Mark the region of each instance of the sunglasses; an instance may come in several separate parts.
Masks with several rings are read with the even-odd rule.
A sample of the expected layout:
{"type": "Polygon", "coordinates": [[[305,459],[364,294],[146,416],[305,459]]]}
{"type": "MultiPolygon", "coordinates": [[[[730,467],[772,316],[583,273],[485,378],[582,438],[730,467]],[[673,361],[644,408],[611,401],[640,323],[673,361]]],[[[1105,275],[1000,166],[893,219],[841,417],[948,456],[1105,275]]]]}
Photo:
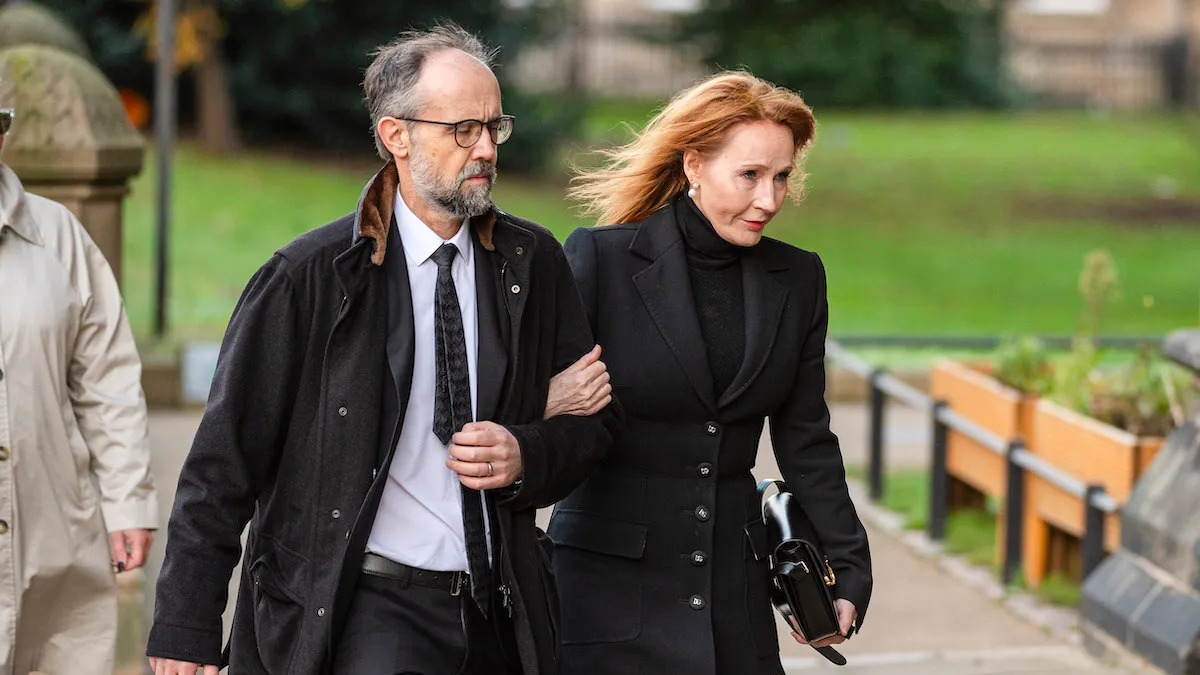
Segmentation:
{"type": "Polygon", "coordinates": [[[10,108],[0,108],[0,136],[6,135],[10,130],[16,112],[10,108]]]}

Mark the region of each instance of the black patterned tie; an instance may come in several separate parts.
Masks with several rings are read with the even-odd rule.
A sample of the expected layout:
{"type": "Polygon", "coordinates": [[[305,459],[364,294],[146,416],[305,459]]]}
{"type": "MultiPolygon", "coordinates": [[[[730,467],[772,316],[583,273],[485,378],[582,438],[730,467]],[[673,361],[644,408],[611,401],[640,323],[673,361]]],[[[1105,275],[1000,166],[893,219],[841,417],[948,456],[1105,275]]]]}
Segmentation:
{"type": "MultiPolygon", "coordinates": [[[[435,397],[433,431],[441,442],[448,445],[453,434],[472,420],[467,348],[459,302],[450,267],[459,249],[450,244],[443,244],[431,257],[438,267],[434,314],[436,362],[435,397]]],[[[471,594],[483,614],[487,617],[490,604],[490,572],[485,535],[485,526],[480,492],[461,485],[464,533],[471,584],[471,594]]]]}

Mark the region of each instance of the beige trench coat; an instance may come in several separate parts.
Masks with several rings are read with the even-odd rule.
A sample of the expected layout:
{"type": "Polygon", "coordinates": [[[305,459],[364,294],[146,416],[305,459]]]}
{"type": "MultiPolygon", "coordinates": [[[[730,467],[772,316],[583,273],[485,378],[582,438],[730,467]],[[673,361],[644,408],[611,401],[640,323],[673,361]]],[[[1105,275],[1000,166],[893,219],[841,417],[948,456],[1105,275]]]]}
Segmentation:
{"type": "Polygon", "coordinates": [[[116,588],[107,531],[156,528],[156,495],[149,467],[146,406],[140,383],[140,363],[113,272],[78,220],[62,205],[27,193],[10,168],[0,165],[0,675],[24,675],[34,669],[52,675],[112,675],[117,623],[116,588]]]}

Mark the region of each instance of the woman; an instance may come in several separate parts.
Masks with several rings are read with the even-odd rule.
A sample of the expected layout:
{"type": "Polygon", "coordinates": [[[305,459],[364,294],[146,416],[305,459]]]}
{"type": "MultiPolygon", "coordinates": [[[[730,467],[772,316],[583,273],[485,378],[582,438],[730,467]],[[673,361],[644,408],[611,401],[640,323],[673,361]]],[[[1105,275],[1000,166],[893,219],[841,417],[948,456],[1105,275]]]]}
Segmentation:
{"type": "MultiPolygon", "coordinates": [[[[13,170],[0,163],[0,673],[111,675],[114,667],[118,619],[116,571],[136,569],[144,564],[157,518],[154,483],[150,475],[146,409],[140,382],[140,364],[114,274],[77,219],[63,206],[26,192],[13,170]]],[[[12,121],[12,110],[0,109],[0,149],[12,121]]]]}
{"type": "MultiPolygon", "coordinates": [[[[572,192],[603,223],[621,224],[574,231],[565,245],[617,398],[626,410],[627,424],[602,468],[555,509],[548,533],[556,544],[554,563],[562,604],[561,637],[563,674],[782,674],[773,610],[768,599],[768,563],[754,561],[742,527],[762,515],[752,472],[765,417],[784,479],[801,499],[836,569],[842,632],[848,635],[866,612],[872,584],[867,538],[848,494],[841,455],[824,398],[824,343],[828,321],[824,270],[818,256],[763,236],[790,190],[798,193],[803,177],[797,166],[814,134],[813,114],[798,95],[744,73],[724,73],[679,94],[633,142],[610,153],[609,166],[582,174],[572,192]]],[[[841,643],[837,635],[815,646],[841,643]]]]}

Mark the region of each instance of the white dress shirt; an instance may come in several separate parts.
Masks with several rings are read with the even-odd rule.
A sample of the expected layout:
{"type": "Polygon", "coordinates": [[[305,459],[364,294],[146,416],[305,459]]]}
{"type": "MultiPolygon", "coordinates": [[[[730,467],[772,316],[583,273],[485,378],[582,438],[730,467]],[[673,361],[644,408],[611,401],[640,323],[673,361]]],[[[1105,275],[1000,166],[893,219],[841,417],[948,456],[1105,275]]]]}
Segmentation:
{"type": "Polygon", "coordinates": [[[412,383],[402,430],[366,550],[406,565],[434,571],[469,571],[463,528],[462,493],[458,475],[444,465],[450,454],[433,432],[435,385],[435,353],[434,306],[438,269],[431,255],[446,242],[459,248],[451,269],[462,315],[467,351],[473,419],[477,412],[478,319],[473,244],[468,226],[463,225],[449,241],[443,240],[411,211],[397,190],[394,212],[403,246],[412,299],[415,338],[412,383]]]}

